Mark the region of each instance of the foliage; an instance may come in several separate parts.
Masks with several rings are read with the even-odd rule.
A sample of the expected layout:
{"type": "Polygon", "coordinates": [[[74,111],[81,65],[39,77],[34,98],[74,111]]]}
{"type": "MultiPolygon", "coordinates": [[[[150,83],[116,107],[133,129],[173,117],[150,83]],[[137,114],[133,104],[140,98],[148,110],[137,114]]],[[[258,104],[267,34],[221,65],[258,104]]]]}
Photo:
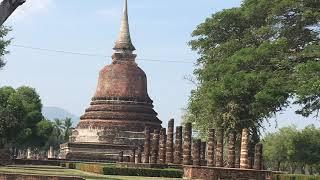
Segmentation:
{"type": "Polygon", "coordinates": [[[133,168],[115,167],[114,164],[110,165],[99,164],[95,164],[75,163],[64,163],[66,164],[61,164],[65,167],[72,169],[77,169],[82,171],[95,173],[107,175],[114,175],[131,176],[135,176],[156,177],[162,177],[177,178],[181,178],[183,175],[183,171],[178,169],[161,169],[141,168],[133,168]]]}
{"type": "Polygon", "coordinates": [[[263,140],[264,148],[264,156],[267,163],[272,167],[276,166],[278,170],[282,170],[286,171],[290,170],[291,173],[294,173],[297,168],[300,167],[303,173],[307,169],[311,175],[319,170],[320,158],[320,142],[319,138],[320,134],[320,129],[315,127],[312,125],[306,127],[302,130],[298,130],[294,127],[286,127],[281,129],[277,132],[268,134],[263,140]]]}
{"type": "Polygon", "coordinates": [[[59,149],[60,145],[61,144],[69,141],[69,136],[71,135],[72,131],[72,122],[71,118],[67,118],[63,119],[54,119],[53,123],[52,121],[53,126],[53,130],[49,137],[48,142],[47,140],[46,148],[48,148],[51,146],[55,147],[53,148],[55,149],[59,149]]]}
{"type": "Polygon", "coordinates": [[[296,160],[293,153],[294,153],[294,146],[293,141],[296,136],[297,136],[298,132],[298,130],[294,127],[285,127],[274,133],[270,133],[266,135],[266,136],[263,140],[264,149],[263,154],[264,152],[264,157],[267,163],[269,163],[268,167],[275,167],[276,165],[276,170],[279,171],[281,167],[281,165],[286,165],[286,163],[289,163],[293,165],[295,164],[296,160]]]}
{"type": "Polygon", "coordinates": [[[5,64],[3,57],[4,55],[8,53],[9,52],[4,49],[10,44],[10,40],[5,40],[4,38],[10,30],[11,29],[6,28],[2,26],[0,26],[0,70],[5,64]]]}
{"type": "Polygon", "coordinates": [[[275,176],[275,180],[319,180],[320,178],[320,176],[310,176],[302,175],[298,175],[294,174],[296,175],[280,174],[276,174],[275,176]]]}
{"type": "Polygon", "coordinates": [[[33,88],[27,87],[21,87],[16,89],[16,90],[11,87],[2,87],[0,90],[0,144],[3,145],[7,144],[16,147],[24,148],[29,147],[43,147],[52,131],[52,126],[51,121],[45,120],[41,112],[42,106],[41,101],[39,96],[33,88]]]}
{"type": "Polygon", "coordinates": [[[209,127],[222,127],[228,130],[235,129],[239,132],[244,128],[250,128],[253,134],[257,134],[264,120],[287,107],[289,98],[296,95],[298,99],[297,103],[304,105],[303,115],[308,115],[318,109],[319,99],[319,70],[315,67],[319,66],[319,42],[320,1],[304,0],[295,1],[291,0],[244,0],[241,7],[224,10],[214,14],[203,23],[198,26],[192,35],[194,39],[190,42],[192,49],[198,52],[200,56],[197,63],[197,68],[194,73],[199,86],[192,92],[188,107],[188,121],[192,122],[202,135],[206,135],[209,127]],[[313,89],[308,89],[308,85],[313,85],[313,89]],[[307,86],[298,86],[306,82],[307,86]]]}

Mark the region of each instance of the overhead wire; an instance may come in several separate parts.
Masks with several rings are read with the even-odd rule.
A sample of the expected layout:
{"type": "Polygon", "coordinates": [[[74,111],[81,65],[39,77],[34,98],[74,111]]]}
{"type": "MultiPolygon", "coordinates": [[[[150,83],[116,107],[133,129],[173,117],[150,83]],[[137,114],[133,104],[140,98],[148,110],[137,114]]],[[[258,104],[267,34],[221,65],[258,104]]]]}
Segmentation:
{"type": "MultiPolygon", "coordinates": [[[[11,45],[11,46],[19,48],[29,49],[33,50],[50,52],[66,54],[77,55],[81,56],[98,57],[109,58],[112,56],[109,56],[101,54],[86,53],[70,51],[60,50],[44,48],[30,46],[15,44],[11,45]]],[[[189,60],[183,59],[185,60],[171,60],[157,59],[141,58],[137,58],[137,60],[143,61],[156,62],[160,62],[177,63],[194,64],[191,59],[189,60]]]]}

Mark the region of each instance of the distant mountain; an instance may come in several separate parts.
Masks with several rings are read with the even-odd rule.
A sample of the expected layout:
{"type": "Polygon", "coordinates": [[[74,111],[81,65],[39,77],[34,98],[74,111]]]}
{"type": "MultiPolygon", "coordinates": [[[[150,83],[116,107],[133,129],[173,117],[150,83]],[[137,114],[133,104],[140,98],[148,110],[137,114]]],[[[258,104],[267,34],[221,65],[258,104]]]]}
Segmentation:
{"type": "Polygon", "coordinates": [[[79,117],[73,114],[62,108],[56,107],[43,107],[42,112],[44,116],[45,117],[50,120],[58,119],[71,118],[74,126],[75,125],[79,122],[79,117]]]}

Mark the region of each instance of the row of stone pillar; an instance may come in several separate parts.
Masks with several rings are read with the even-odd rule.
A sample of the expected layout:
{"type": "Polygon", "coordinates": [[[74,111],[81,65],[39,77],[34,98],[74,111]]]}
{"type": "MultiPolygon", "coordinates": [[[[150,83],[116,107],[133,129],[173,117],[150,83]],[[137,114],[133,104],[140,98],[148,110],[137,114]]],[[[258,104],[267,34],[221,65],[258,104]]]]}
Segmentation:
{"type": "MultiPolygon", "coordinates": [[[[216,167],[224,167],[224,161],[223,157],[224,147],[224,131],[220,129],[216,131],[215,129],[210,129],[209,132],[208,142],[203,142],[199,139],[192,140],[192,127],[191,123],[186,123],[183,130],[182,126],[176,127],[175,144],[174,141],[174,121],[172,118],[168,124],[168,131],[164,128],[159,130],[155,129],[152,134],[149,128],[145,128],[145,140],[143,152],[144,157],[142,162],[142,148],[138,148],[137,156],[134,150],[132,161],[137,163],[144,162],[142,163],[163,164],[179,164],[188,165],[216,167]]],[[[241,149],[237,151],[235,141],[236,143],[236,134],[234,131],[229,133],[228,141],[227,168],[240,168],[247,169],[251,168],[250,163],[250,158],[248,157],[249,137],[249,129],[244,129],[242,133],[241,144],[241,149]]],[[[262,144],[256,144],[255,151],[254,164],[253,169],[262,170],[262,144]]]]}

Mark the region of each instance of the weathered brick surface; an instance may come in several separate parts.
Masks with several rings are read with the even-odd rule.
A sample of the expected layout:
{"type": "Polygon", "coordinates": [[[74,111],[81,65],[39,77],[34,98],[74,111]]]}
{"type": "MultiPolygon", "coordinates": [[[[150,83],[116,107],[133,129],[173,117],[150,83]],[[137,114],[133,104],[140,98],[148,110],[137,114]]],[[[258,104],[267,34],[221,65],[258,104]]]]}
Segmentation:
{"type": "Polygon", "coordinates": [[[185,126],[183,134],[183,165],[191,165],[192,163],[191,155],[192,141],[191,143],[192,135],[192,127],[191,123],[186,123],[185,126]]]}
{"type": "Polygon", "coordinates": [[[243,129],[242,134],[241,143],[240,160],[240,168],[247,169],[249,169],[250,164],[249,163],[248,151],[249,145],[249,130],[247,129],[243,129]]]}
{"type": "Polygon", "coordinates": [[[150,158],[151,144],[151,139],[150,128],[146,127],[145,130],[145,135],[144,150],[144,161],[142,162],[146,163],[149,163],[150,158]]]}
{"type": "Polygon", "coordinates": [[[206,146],[207,148],[206,144],[208,143],[204,142],[201,142],[200,155],[200,157],[201,165],[206,166],[207,165],[206,162],[206,146]]]}
{"type": "Polygon", "coordinates": [[[201,141],[200,139],[196,139],[193,141],[192,148],[192,157],[193,165],[196,166],[200,166],[201,164],[200,157],[201,141]]]}
{"type": "Polygon", "coordinates": [[[161,164],[165,164],[166,162],[166,140],[167,142],[166,128],[161,128],[160,133],[159,151],[159,163],[161,164]]]}
{"type": "Polygon", "coordinates": [[[214,162],[214,157],[215,151],[214,153],[215,145],[215,129],[211,129],[209,130],[208,145],[207,161],[207,164],[209,167],[213,167],[215,165],[214,162]]]}
{"type": "Polygon", "coordinates": [[[157,129],[155,129],[153,133],[152,146],[152,150],[151,154],[150,163],[154,164],[158,163],[159,155],[159,130],[157,129]]]}
{"type": "Polygon", "coordinates": [[[153,102],[150,98],[147,92],[147,77],[143,70],[139,67],[135,61],[136,55],[125,53],[115,53],[112,58],[113,58],[112,64],[105,66],[100,72],[97,88],[89,108],[87,108],[85,114],[80,118],[81,120],[77,126],[78,129],[103,129],[108,128],[117,129],[120,131],[129,131],[142,132],[147,125],[152,129],[161,129],[161,121],[157,118],[157,114],[153,108],[153,102]]]}
{"type": "Polygon", "coordinates": [[[183,154],[182,145],[183,141],[182,140],[182,126],[177,126],[176,129],[176,134],[175,145],[174,160],[174,164],[181,164],[182,162],[182,152],[183,154]]]}
{"type": "Polygon", "coordinates": [[[173,163],[174,157],[173,146],[174,142],[173,144],[174,137],[173,139],[174,133],[174,119],[170,119],[170,121],[168,123],[167,139],[166,152],[166,162],[169,163],[173,163]]]}
{"type": "Polygon", "coordinates": [[[235,131],[231,131],[229,134],[228,145],[228,152],[227,159],[228,157],[227,167],[231,168],[235,168],[235,159],[236,161],[235,150],[236,135],[235,131]]]}
{"type": "Polygon", "coordinates": [[[216,167],[223,167],[224,165],[223,155],[224,149],[223,151],[224,147],[224,131],[223,129],[219,129],[216,133],[218,134],[216,135],[217,139],[216,154],[216,167]]]}
{"type": "Polygon", "coordinates": [[[118,162],[123,162],[124,161],[123,152],[124,151],[120,151],[119,153],[118,162]]]}
{"type": "Polygon", "coordinates": [[[262,165],[263,159],[263,155],[262,157],[263,153],[262,155],[263,151],[263,145],[261,143],[257,143],[259,144],[256,144],[255,149],[254,166],[254,169],[258,170],[262,170],[263,168],[263,163],[262,165]]]}
{"type": "Polygon", "coordinates": [[[241,169],[212,167],[187,166],[184,166],[184,179],[192,179],[213,180],[273,180],[273,172],[269,171],[261,171],[245,169],[241,169]]]}

